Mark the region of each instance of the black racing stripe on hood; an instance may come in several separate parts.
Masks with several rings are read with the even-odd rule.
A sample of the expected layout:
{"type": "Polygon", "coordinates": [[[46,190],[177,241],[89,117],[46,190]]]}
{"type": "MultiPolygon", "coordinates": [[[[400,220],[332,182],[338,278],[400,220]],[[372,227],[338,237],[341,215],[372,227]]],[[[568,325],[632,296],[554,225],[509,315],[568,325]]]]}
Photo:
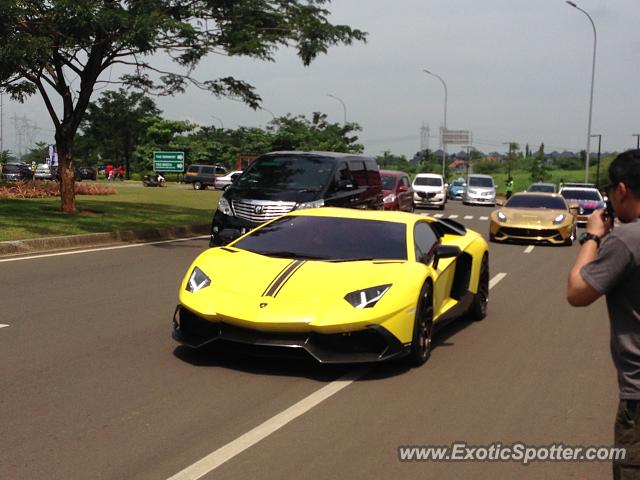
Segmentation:
{"type": "Polygon", "coordinates": [[[281,281],[280,285],[272,296],[275,297],[279,294],[281,290],[284,286],[302,266],[307,261],[301,261],[300,263],[296,265],[288,275],[288,276],[284,277],[282,283],[281,281]]]}
{"type": "Polygon", "coordinates": [[[296,261],[292,261],[285,266],[274,278],[267,287],[261,296],[265,296],[269,295],[268,293],[272,288],[272,287],[277,280],[290,268],[294,265],[296,261]]]}
{"type": "Polygon", "coordinates": [[[268,289],[264,295],[264,296],[268,296],[275,297],[275,296],[281,287],[290,277],[305,261],[299,260],[295,260],[278,276],[268,289]]]}

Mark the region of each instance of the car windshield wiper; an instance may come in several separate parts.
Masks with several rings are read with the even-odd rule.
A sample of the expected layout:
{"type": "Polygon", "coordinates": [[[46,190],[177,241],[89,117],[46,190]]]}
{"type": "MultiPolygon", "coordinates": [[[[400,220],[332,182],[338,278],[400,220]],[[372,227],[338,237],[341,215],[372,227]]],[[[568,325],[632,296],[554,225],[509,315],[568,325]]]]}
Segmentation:
{"type": "Polygon", "coordinates": [[[326,260],[329,258],[315,255],[307,255],[296,252],[288,251],[256,251],[258,250],[252,252],[255,253],[266,256],[280,258],[290,258],[312,260],[326,260]]]}
{"type": "Polygon", "coordinates": [[[358,257],[354,258],[343,258],[327,259],[328,262],[337,263],[355,261],[369,261],[376,260],[375,258],[371,257],[358,257]]]}

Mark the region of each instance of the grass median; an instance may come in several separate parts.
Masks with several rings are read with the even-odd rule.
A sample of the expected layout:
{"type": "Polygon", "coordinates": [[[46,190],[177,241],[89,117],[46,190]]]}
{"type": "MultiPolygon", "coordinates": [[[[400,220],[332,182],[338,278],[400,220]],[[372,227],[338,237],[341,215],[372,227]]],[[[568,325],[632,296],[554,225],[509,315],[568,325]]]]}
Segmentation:
{"type": "Polygon", "coordinates": [[[221,192],[213,190],[196,191],[191,189],[177,188],[145,188],[125,185],[115,187],[118,194],[103,196],[78,195],[75,200],[79,213],[71,215],[60,213],[60,198],[0,200],[0,241],[21,240],[46,237],[108,232],[119,230],[139,230],[186,225],[198,225],[210,223],[221,192]]]}

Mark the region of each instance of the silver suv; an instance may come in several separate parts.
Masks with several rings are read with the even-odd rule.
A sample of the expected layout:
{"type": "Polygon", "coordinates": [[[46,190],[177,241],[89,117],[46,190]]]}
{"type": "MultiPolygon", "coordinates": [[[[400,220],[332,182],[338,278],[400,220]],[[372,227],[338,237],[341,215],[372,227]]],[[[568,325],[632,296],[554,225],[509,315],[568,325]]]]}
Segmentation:
{"type": "Polygon", "coordinates": [[[482,204],[495,206],[496,200],[496,186],[491,175],[471,174],[468,177],[463,196],[463,204],[482,204]]]}

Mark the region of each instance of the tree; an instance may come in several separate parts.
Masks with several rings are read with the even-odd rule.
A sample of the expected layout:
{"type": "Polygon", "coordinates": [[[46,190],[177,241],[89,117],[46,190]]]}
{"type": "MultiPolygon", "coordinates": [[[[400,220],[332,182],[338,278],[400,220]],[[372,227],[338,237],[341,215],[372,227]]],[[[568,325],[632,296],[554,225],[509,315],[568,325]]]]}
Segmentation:
{"type": "Polygon", "coordinates": [[[530,169],[531,179],[532,182],[536,182],[545,181],[547,174],[547,168],[545,163],[544,152],[544,143],[542,143],[539,148],[538,153],[537,151],[532,160],[530,169]]]}
{"type": "Polygon", "coordinates": [[[21,161],[31,165],[32,162],[36,162],[36,164],[44,163],[47,158],[48,154],[48,149],[49,145],[45,142],[37,142],[35,147],[30,149],[28,153],[22,156],[21,161]]]}
{"type": "Polygon", "coordinates": [[[102,94],[97,103],[91,102],[81,126],[84,136],[91,140],[85,143],[96,146],[97,153],[104,157],[109,158],[119,164],[124,164],[127,178],[130,178],[131,161],[133,153],[137,145],[146,132],[147,125],[144,120],[148,117],[161,114],[160,110],[156,106],[154,101],[139,92],[127,92],[124,88],[117,91],[108,91],[102,94]]]}
{"type": "Polygon", "coordinates": [[[280,117],[271,122],[270,128],[274,130],[274,138],[271,146],[273,150],[309,150],[331,151],[353,153],[361,153],[364,149],[363,145],[357,143],[358,138],[354,133],[362,128],[356,123],[351,122],[346,124],[331,123],[327,122],[327,115],[319,112],[314,112],[311,121],[302,115],[294,117],[289,115],[285,117],[280,117]]]}
{"type": "Polygon", "coordinates": [[[194,69],[204,57],[211,53],[273,61],[277,48],[293,45],[305,66],[331,46],[366,40],[365,32],[343,25],[332,25],[327,19],[329,12],[322,7],[330,0],[190,0],[127,1],[87,0],[52,1],[48,0],[3,0],[0,4],[0,89],[9,93],[14,100],[21,101],[36,93],[40,94],[53,122],[61,175],[61,205],[64,212],[75,212],[73,173],[74,139],[96,86],[100,84],[132,85],[152,94],[169,95],[183,92],[187,86],[193,85],[219,96],[232,96],[254,108],[258,107],[261,99],[249,83],[227,76],[202,82],[193,76],[194,69]],[[108,74],[114,66],[127,68],[131,72],[113,80],[108,74]],[[168,58],[174,62],[178,71],[164,70],[159,66],[168,58]]]}

